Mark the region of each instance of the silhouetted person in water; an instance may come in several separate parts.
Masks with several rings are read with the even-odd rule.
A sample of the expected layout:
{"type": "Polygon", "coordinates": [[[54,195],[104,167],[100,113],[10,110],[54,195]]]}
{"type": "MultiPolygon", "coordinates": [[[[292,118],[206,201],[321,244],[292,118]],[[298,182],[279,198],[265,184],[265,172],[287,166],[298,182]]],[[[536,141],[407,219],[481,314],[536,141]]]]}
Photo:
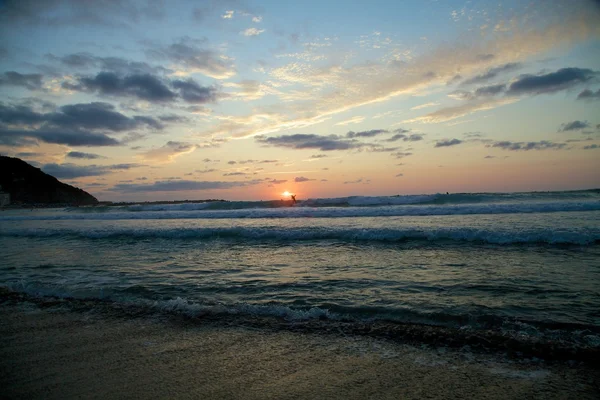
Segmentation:
{"type": "Polygon", "coordinates": [[[293,202],[293,204],[296,204],[297,203],[296,198],[296,196],[295,195],[291,195],[291,198],[293,202]]]}

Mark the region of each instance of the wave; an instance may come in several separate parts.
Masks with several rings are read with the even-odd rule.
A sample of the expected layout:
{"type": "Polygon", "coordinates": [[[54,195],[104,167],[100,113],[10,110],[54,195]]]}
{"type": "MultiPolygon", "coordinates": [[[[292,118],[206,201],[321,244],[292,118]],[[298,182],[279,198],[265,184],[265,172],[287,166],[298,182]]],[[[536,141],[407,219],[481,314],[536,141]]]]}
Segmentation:
{"type": "Polygon", "coordinates": [[[67,228],[9,228],[0,230],[0,237],[30,237],[34,238],[67,237],[90,239],[116,239],[120,238],[137,239],[156,238],[179,239],[239,239],[292,241],[337,240],[342,241],[399,242],[416,241],[433,242],[471,242],[503,245],[518,244],[585,245],[600,243],[600,229],[554,230],[540,228],[524,230],[495,230],[465,227],[447,228],[390,228],[316,227],[279,228],[273,227],[259,227],[167,228],[145,227],[136,228],[120,227],[79,229],[67,228]]]}
{"type": "Polygon", "coordinates": [[[13,288],[0,286],[0,298],[4,301],[34,303],[47,307],[65,307],[85,312],[91,311],[116,312],[137,317],[152,316],[159,314],[175,317],[184,317],[188,320],[222,322],[229,326],[236,324],[271,329],[292,329],[297,332],[318,333],[324,332],[376,337],[407,342],[438,345],[462,348],[466,346],[478,348],[485,351],[518,352],[523,356],[535,356],[550,359],[578,360],[597,363],[600,349],[600,327],[592,325],[572,324],[530,321],[491,315],[469,316],[457,316],[440,313],[424,313],[412,312],[407,316],[398,320],[390,319],[385,315],[363,318],[360,311],[354,315],[333,312],[323,307],[298,308],[275,304],[262,305],[243,303],[230,304],[214,303],[201,303],[180,297],[162,300],[153,300],[141,298],[120,299],[101,296],[73,296],[64,290],[59,294],[40,293],[31,287],[13,288]]]}
{"type": "MultiPolygon", "coordinates": [[[[301,200],[293,207],[373,207],[403,205],[441,205],[520,202],[561,201],[600,201],[600,189],[579,191],[553,192],[492,193],[467,193],[379,196],[353,196],[333,198],[320,198],[301,200]]],[[[132,212],[155,211],[174,211],[225,210],[288,208],[293,204],[288,200],[270,200],[268,201],[208,201],[198,202],[137,204],[102,206],[65,208],[65,211],[77,213],[132,212]]]]}
{"type": "Polygon", "coordinates": [[[285,218],[331,218],[354,217],[389,217],[412,216],[456,215],[489,214],[538,213],[589,211],[600,211],[600,200],[589,200],[587,201],[577,201],[508,203],[463,204],[447,205],[402,205],[371,207],[299,207],[215,210],[211,210],[205,206],[198,209],[194,208],[208,203],[190,203],[185,211],[173,208],[149,210],[141,211],[145,206],[137,212],[133,212],[121,210],[112,210],[101,212],[94,212],[24,213],[0,216],[0,221],[36,220],[104,220],[180,219],[285,218]]]}

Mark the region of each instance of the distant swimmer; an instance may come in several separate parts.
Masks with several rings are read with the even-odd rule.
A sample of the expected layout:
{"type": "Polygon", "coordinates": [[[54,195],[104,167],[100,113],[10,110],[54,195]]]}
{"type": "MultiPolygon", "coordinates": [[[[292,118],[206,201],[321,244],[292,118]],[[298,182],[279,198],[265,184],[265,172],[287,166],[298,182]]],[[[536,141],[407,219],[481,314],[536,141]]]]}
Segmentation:
{"type": "Polygon", "coordinates": [[[291,198],[293,202],[293,204],[296,204],[297,203],[296,198],[296,196],[292,194],[291,197],[291,198]]]}

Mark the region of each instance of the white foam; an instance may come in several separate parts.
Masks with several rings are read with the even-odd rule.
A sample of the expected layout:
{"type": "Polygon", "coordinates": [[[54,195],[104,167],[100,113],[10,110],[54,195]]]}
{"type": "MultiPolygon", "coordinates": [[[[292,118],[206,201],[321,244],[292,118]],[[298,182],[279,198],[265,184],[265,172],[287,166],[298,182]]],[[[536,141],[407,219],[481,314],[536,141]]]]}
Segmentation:
{"type": "Polygon", "coordinates": [[[481,242],[495,244],[539,243],[556,244],[576,244],[581,245],[592,244],[600,240],[600,227],[593,229],[576,229],[556,231],[555,229],[533,228],[516,230],[508,228],[496,230],[471,227],[409,227],[387,228],[337,227],[296,227],[292,229],[281,227],[218,227],[210,228],[188,227],[165,228],[158,226],[133,228],[120,226],[92,227],[72,227],[21,228],[17,227],[1,227],[0,236],[9,237],[50,237],[71,236],[94,239],[125,237],[132,238],[168,238],[191,239],[236,238],[263,240],[288,240],[293,241],[318,240],[370,241],[391,242],[413,240],[422,240],[431,242],[448,241],[481,242]]]}
{"type": "Polygon", "coordinates": [[[592,200],[590,201],[562,201],[556,202],[508,203],[434,205],[391,205],[376,207],[300,207],[237,209],[230,210],[194,209],[193,203],[189,205],[190,210],[173,209],[158,211],[124,211],[118,208],[104,212],[84,212],[78,213],[72,212],[42,213],[28,212],[0,216],[0,221],[37,220],[120,220],[165,219],[229,219],[252,218],[327,218],[360,217],[415,216],[490,214],[531,213],[540,213],[586,211],[600,211],[600,201],[592,200]]]}

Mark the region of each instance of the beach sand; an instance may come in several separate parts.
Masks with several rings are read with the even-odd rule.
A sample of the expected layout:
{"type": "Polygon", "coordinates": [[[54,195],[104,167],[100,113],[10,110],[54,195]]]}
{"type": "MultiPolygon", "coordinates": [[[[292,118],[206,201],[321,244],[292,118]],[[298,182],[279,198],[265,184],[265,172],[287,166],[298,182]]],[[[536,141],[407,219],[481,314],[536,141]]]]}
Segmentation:
{"type": "Polygon", "coordinates": [[[577,363],[553,363],[536,360],[511,360],[500,354],[474,354],[466,349],[461,351],[408,345],[377,339],[330,334],[311,334],[280,330],[258,329],[244,326],[143,316],[139,317],[104,312],[73,310],[66,307],[40,307],[33,303],[4,302],[0,307],[0,397],[34,399],[111,398],[276,399],[445,399],[449,398],[504,399],[599,399],[600,374],[596,369],[577,363]]]}

